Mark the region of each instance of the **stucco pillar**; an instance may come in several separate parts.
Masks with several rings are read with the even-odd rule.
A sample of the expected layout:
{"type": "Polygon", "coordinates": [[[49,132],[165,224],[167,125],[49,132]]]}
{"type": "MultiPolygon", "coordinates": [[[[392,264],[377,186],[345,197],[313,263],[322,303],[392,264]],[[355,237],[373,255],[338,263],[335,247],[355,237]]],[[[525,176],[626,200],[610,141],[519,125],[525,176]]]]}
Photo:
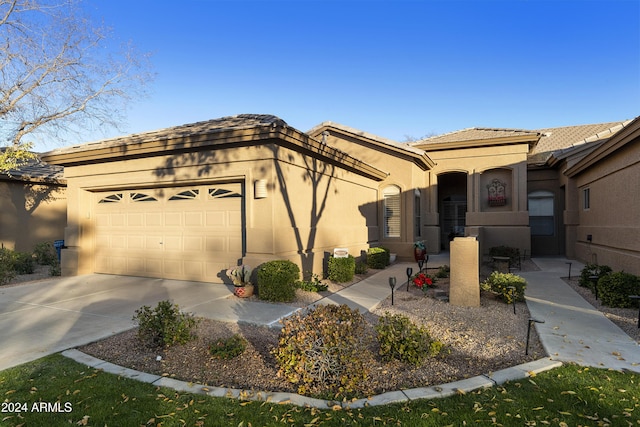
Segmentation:
{"type": "Polygon", "coordinates": [[[457,306],[480,307],[479,266],[479,241],[474,237],[456,237],[450,244],[450,261],[451,265],[450,292],[449,299],[451,304],[457,306]]]}

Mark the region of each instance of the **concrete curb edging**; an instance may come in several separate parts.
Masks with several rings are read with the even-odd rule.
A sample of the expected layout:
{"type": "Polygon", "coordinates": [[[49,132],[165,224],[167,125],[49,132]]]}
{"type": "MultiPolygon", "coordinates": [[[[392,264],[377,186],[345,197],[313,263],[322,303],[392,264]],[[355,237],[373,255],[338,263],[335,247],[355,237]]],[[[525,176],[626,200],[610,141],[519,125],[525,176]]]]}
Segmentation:
{"type": "Polygon", "coordinates": [[[217,397],[222,397],[279,404],[290,404],[303,407],[315,407],[320,409],[333,408],[337,406],[343,409],[351,409],[405,402],[420,399],[434,399],[448,397],[453,395],[491,387],[510,381],[526,378],[542,372],[562,366],[562,362],[552,360],[548,358],[540,359],[491,373],[449,383],[438,386],[434,386],[387,392],[376,396],[348,401],[334,401],[317,399],[293,393],[277,392],[270,392],[214,387],[192,383],[152,374],[145,373],[110,363],[86,354],[76,349],[62,351],[62,355],[84,365],[127,378],[180,391],[217,397]]]}

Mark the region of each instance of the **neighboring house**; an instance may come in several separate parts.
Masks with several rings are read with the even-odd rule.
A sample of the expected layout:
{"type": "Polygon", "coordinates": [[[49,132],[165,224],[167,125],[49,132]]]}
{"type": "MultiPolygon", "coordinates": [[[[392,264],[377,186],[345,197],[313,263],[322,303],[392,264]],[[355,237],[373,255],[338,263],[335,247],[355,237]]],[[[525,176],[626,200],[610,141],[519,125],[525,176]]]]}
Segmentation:
{"type": "MultiPolygon", "coordinates": [[[[582,215],[575,206],[577,190],[591,184],[585,177],[602,164],[629,169],[624,176],[637,184],[640,165],[621,166],[613,154],[599,155],[582,169],[575,169],[573,152],[562,152],[573,144],[585,151],[584,161],[609,144],[637,155],[637,138],[621,144],[614,140],[629,129],[619,123],[538,130],[466,129],[406,145],[328,121],[303,134],[275,116],[245,114],[55,150],[42,156],[46,162],[65,167],[69,201],[68,218],[63,255],[63,274],[108,273],[204,281],[221,281],[225,269],[243,262],[253,267],[271,259],[291,259],[305,271],[320,272],[334,248],[343,247],[356,257],[371,246],[386,246],[402,260],[413,259],[413,241],[424,240],[430,253],[448,249],[450,239],[463,235],[478,235],[483,255],[493,246],[508,245],[534,255],[567,254],[583,260],[587,254],[575,239],[584,235],[581,221],[602,221],[582,215]]],[[[640,244],[636,238],[625,249],[637,265],[640,258],[640,244]]],[[[639,233],[638,215],[630,217],[627,232],[639,233]]],[[[637,213],[637,187],[633,203],[622,205],[637,213]]],[[[608,182],[608,175],[597,177],[598,186],[608,182]]],[[[594,230],[591,250],[602,233],[594,230]]]]}
{"type": "Polygon", "coordinates": [[[22,166],[7,173],[0,174],[0,246],[22,252],[32,252],[37,244],[63,239],[67,220],[66,203],[66,184],[62,176],[62,167],[46,164],[38,160],[33,160],[22,166]]]}

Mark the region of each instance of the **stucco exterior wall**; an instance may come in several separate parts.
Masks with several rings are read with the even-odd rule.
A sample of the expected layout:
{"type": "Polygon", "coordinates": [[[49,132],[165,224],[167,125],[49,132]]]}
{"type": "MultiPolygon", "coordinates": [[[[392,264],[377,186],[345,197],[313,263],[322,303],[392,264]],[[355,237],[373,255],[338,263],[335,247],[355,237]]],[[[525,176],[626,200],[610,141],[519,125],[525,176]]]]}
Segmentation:
{"type": "Polygon", "coordinates": [[[365,206],[359,208],[360,211],[367,210],[367,218],[373,217],[373,211],[380,220],[374,227],[368,226],[370,246],[384,246],[397,255],[397,259],[401,261],[413,260],[414,241],[423,240],[427,243],[428,252],[437,252],[436,240],[429,229],[432,219],[429,214],[432,208],[429,198],[429,176],[410,153],[403,153],[392,147],[387,146],[383,143],[373,143],[367,139],[332,130],[326,138],[326,144],[351,154],[369,164],[387,173],[387,178],[380,182],[376,183],[376,192],[369,195],[365,206]],[[383,227],[381,223],[384,216],[383,209],[383,190],[390,186],[397,186],[400,190],[401,229],[399,237],[385,237],[383,227]],[[415,211],[416,194],[419,194],[421,209],[420,224],[416,224],[417,219],[415,211]]]}
{"type": "Polygon", "coordinates": [[[640,139],[636,138],[635,142],[627,144],[574,178],[577,191],[577,205],[578,224],[576,231],[574,247],[576,258],[581,261],[608,265],[616,271],[623,270],[640,276],[640,190],[638,186],[640,182],[640,139]],[[584,192],[588,188],[590,200],[588,209],[584,204],[584,192]],[[589,234],[592,239],[588,240],[589,234]]]}
{"type": "MultiPolygon", "coordinates": [[[[427,148],[427,153],[437,164],[429,173],[430,191],[431,197],[436,200],[448,191],[440,188],[438,177],[448,173],[466,173],[466,191],[467,207],[465,236],[474,235],[479,237],[481,254],[487,254],[491,246],[506,245],[530,251],[530,236],[527,207],[527,161],[528,143],[510,145],[477,147],[452,150],[438,150],[434,148],[427,148]],[[487,185],[495,178],[506,182],[506,204],[502,206],[489,206],[487,185]]],[[[430,227],[438,228],[442,225],[437,211],[431,211],[429,217],[431,221],[430,227]]],[[[437,207],[437,204],[432,204],[431,208],[437,207]]]]}
{"type": "Polygon", "coordinates": [[[253,267],[271,259],[289,259],[299,264],[301,270],[322,273],[324,252],[332,252],[334,247],[347,247],[354,256],[368,247],[371,233],[375,234],[378,224],[376,211],[370,207],[377,197],[377,182],[274,142],[269,143],[191,153],[182,153],[101,163],[97,165],[66,166],[65,173],[69,187],[68,226],[65,233],[68,248],[63,251],[63,274],[70,275],[91,273],[95,269],[93,232],[95,216],[92,210],[96,202],[95,193],[109,189],[153,188],[225,181],[242,182],[244,186],[244,239],[246,243],[242,260],[253,267]],[[255,194],[255,182],[259,180],[266,180],[267,196],[258,198],[255,194]]]}
{"type": "Polygon", "coordinates": [[[66,222],[66,190],[63,185],[36,183],[14,180],[0,181],[0,244],[4,247],[23,252],[32,252],[37,244],[62,239],[66,222]]]}

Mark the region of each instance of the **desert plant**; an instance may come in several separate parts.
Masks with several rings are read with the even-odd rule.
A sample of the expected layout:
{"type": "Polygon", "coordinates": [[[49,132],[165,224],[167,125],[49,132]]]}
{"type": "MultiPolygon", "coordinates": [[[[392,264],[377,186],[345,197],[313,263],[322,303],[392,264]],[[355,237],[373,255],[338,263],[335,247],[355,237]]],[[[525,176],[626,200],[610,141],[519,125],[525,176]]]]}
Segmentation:
{"type": "Polygon", "coordinates": [[[250,267],[246,265],[241,265],[227,270],[226,275],[231,279],[234,286],[245,286],[250,283],[250,280],[252,271],[250,267]]]}
{"type": "Polygon", "coordinates": [[[383,269],[390,264],[390,254],[389,250],[383,247],[374,247],[368,249],[367,254],[367,264],[370,268],[379,269],[383,269]]]}
{"type": "Polygon", "coordinates": [[[510,273],[502,273],[495,271],[481,284],[481,289],[499,295],[506,303],[513,303],[513,301],[524,301],[524,293],[526,286],[526,280],[520,276],[510,273]]]}
{"type": "Polygon", "coordinates": [[[295,297],[295,285],[300,277],[300,271],[298,266],[293,262],[286,260],[278,260],[274,261],[270,261],[261,265],[258,271],[257,277],[258,283],[258,297],[263,300],[278,302],[287,302],[292,301],[295,297]]]}
{"type": "Polygon", "coordinates": [[[366,391],[370,363],[372,357],[367,349],[367,342],[363,339],[366,323],[364,317],[358,310],[354,310],[345,305],[321,305],[311,309],[297,313],[284,320],[279,339],[278,347],[273,351],[279,366],[278,375],[297,385],[299,394],[325,394],[330,393],[332,397],[346,397],[351,393],[357,391],[366,391]]]}
{"type": "Polygon", "coordinates": [[[603,276],[598,282],[598,288],[600,297],[603,305],[611,307],[628,308],[633,307],[637,307],[638,301],[629,299],[630,295],[640,295],[640,277],[634,275],[629,273],[621,272],[615,272],[603,276]]]}
{"type": "Polygon", "coordinates": [[[40,265],[49,265],[51,266],[58,262],[57,252],[52,242],[43,242],[36,245],[33,253],[35,257],[35,261],[40,265]]]}
{"type": "Polygon", "coordinates": [[[35,261],[33,256],[29,253],[14,251],[12,254],[13,270],[18,274],[33,274],[35,267],[35,261]]]}
{"type": "Polygon", "coordinates": [[[139,339],[150,347],[170,346],[176,344],[184,344],[193,338],[192,329],[197,325],[197,320],[190,314],[181,312],[178,306],[167,300],[159,302],[156,308],[152,309],[148,306],[144,306],[135,311],[133,318],[139,325],[138,334],[139,339]]]}
{"type": "Polygon", "coordinates": [[[368,270],[368,266],[366,262],[362,261],[357,261],[355,267],[355,274],[366,274],[368,270]]]}
{"type": "Polygon", "coordinates": [[[612,268],[606,265],[590,264],[586,264],[584,268],[581,271],[579,282],[580,286],[589,288],[594,292],[594,283],[590,279],[591,276],[598,276],[598,280],[608,274],[612,272],[612,268]]]}
{"type": "Polygon", "coordinates": [[[299,289],[310,292],[319,292],[328,290],[328,285],[321,282],[320,276],[311,272],[307,271],[304,276],[304,279],[296,282],[296,287],[299,289]]]}
{"type": "Polygon", "coordinates": [[[450,267],[447,265],[442,265],[438,270],[435,275],[435,277],[440,278],[448,278],[450,274],[450,267]]]}
{"type": "Polygon", "coordinates": [[[355,259],[352,255],[348,255],[346,258],[342,258],[330,257],[328,261],[328,278],[333,281],[340,283],[347,282],[352,280],[355,273],[355,259]]]}
{"type": "Polygon", "coordinates": [[[229,338],[223,339],[222,338],[217,340],[209,346],[209,352],[214,358],[226,360],[232,359],[242,354],[246,348],[246,341],[240,334],[235,334],[229,338]]]}
{"type": "Polygon", "coordinates": [[[443,344],[438,341],[432,341],[427,329],[416,325],[407,316],[396,314],[390,314],[387,312],[380,318],[378,323],[375,328],[377,333],[377,337],[380,348],[379,353],[383,360],[389,361],[395,359],[417,366],[421,365],[428,356],[435,356],[441,351],[443,344]]]}
{"type": "Polygon", "coordinates": [[[13,253],[10,249],[4,248],[0,248],[0,286],[9,283],[15,276],[15,272],[13,264],[13,253]]]}

